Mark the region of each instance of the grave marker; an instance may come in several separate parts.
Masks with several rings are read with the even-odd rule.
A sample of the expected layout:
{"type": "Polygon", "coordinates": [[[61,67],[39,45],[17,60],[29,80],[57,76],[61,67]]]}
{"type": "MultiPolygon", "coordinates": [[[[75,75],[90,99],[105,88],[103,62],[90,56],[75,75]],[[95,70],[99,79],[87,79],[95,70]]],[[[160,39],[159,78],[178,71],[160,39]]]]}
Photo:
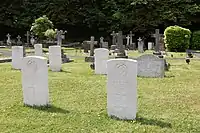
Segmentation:
{"type": "Polygon", "coordinates": [[[164,59],[158,57],[154,55],[148,54],[144,55],[143,55],[137,58],[138,64],[138,76],[145,77],[159,78],[163,78],[165,74],[165,64],[164,59]]]}
{"type": "Polygon", "coordinates": [[[36,44],[34,45],[35,51],[35,56],[43,56],[43,53],[42,44],[36,44]]]}
{"type": "Polygon", "coordinates": [[[23,46],[12,46],[12,68],[17,69],[21,69],[21,65],[24,54],[23,56],[23,46]]]}
{"type": "Polygon", "coordinates": [[[139,37],[138,42],[138,51],[139,53],[143,53],[144,51],[143,47],[144,49],[144,42],[141,37],[139,37]]]}
{"type": "Polygon", "coordinates": [[[112,117],[116,117],[120,119],[127,120],[132,120],[136,119],[137,107],[137,61],[129,59],[112,59],[107,62],[107,68],[108,72],[107,77],[107,111],[109,116],[112,117]]]}
{"type": "Polygon", "coordinates": [[[61,57],[61,47],[59,46],[50,46],[49,49],[49,66],[51,70],[57,72],[61,71],[62,60],[61,57]]]}
{"type": "Polygon", "coordinates": [[[95,49],[94,54],[95,52],[95,74],[107,74],[107,61],[109,57],[109,50],[105,48],[97,48],[99,49],[95,49]]]}
{"type": "Polygon", "coordinates": [[[49,99],[48,80],[48,71],[47,62],[46,58],[37,56],[31,56],[23,58],[22,65],[22,81],[23,97],[23,101],[25,105],[34,106],[47,106],[49,103],[49,99]]]}
{"type": "Polygon", "coordinates": [[[161,33],[160,35],[160,30],[158,29],[156,29],[155,32],[156,33],[151,36],[155,38],[155,50],[156,52],[160,52],[160,38],[162,35],[161,33]]]}

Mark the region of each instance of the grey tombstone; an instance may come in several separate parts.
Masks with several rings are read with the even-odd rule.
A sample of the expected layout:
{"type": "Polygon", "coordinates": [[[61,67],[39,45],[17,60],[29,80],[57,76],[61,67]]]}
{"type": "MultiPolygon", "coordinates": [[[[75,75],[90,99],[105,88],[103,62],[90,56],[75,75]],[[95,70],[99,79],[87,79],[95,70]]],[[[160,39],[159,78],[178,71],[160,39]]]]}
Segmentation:
{"type": "Polygon", "coordinates": [[[10,46],[11,46],[12,42],[11,41],[11,36],[8,32],[7,37],[7,45],[10,46]]]}
{"type": "Polygon", "coordinates": [[[152,50],[153,48],[153,43],[152,42],[148,42],[148,50],[152,50]]]}
{"type": "Polygon", "coordinates": [[[17,38],[17,44],[18,46],[22,45],[21,37],[18,35],[17,38]]]}
{"type": "Polygon", "coordinates": [[[117,41],[117,35],[114,30],[111,34],[112,38],[112,45],[116,45],[117,41]]]}
{"type": "Polygon", "coordinates": [[[102,46],[104,42],[104,37],[101,37],[100,40],[100,48],[104,47],[102,46]]]}
{"type": "Polygon", "coordinates": [[[125,48],[123,44],[123,35],[122,31],[119,31],[119,33],[117,33],[117,48],[119,51],[117,54],[118,57],[116,58],[121,58],[125,57],[126,59],[125,54],[125,48]]]}
{"type": "Polygon", "coordinates": [[[108,43],[109,42],[103,42],[102,47],[103,48],[109,49],[107,48],[109,48],[108,43]]]}
{"type": "Polygon", "coordinates": [[[27,40],[26,44],[27,42],[27,46],[29,46],[30,34],[30,32],[28,30],[26,34],[25,35],[27,40]]]}
{"type": "Polygon", "coordinates": [[[115,117],[124,120],[132,120],[136,119],[137,107],[137,61],[130,59],[112,59],[107,62],[107,110],[108,116],[113,117],[115,117]]]}
{"type": "Polygon", "coordinates": [[[129,35],[130,37],[130,43],[128,47],[130,50],[134,50],[136,48],[136,44],[134,43],[133,42],[133,36],[135,36],[132,32],[131,30],[129,35]]]}
{"type": "Polygon", "coordinates": [[[137,58],[138,64],[138,76],[145,77],[159,78],[163,78],[165,75],[165,63],[164,59],[158,57],[154,55],[148,54],[144,55],[143,55],[137,58]]]}
{"type": "Polygon", "coordinates": [[[94,42],[95,44],[94,40],[94,36],[91,36],[90,45],[90,56],[94,56],[94,42]]]}
{"type": "Polygon", "coordinates": [[[156,33],[151,36],[155,38],[155,52],[160,52],[160,38],[162,35],[161,33],[160,35],[160,30],[158,29],[156,29],[155,32],[156,33]]]}
{"type": "Polygon", "coordinates": [[[140,38],[142,37],[139,37],[138,42],[138,51],[139,53],[143,53],[144,52],[144,48],[143,50],[144,46],[144,43],[142,39],[140,38]]]}

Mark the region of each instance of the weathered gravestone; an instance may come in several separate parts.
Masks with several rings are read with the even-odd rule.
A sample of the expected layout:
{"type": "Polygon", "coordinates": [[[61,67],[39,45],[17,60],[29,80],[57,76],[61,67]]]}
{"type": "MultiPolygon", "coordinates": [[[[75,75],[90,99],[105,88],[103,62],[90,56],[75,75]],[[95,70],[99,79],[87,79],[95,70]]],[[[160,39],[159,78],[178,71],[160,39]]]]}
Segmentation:
{"type": "Polygon", "coordinates": [[[85,62],[94,62],[94,44],[95,46],[94,36],[91,36],[91,41],[89,41],[90,47],[90,56],[89,57],[85,57],[85,62]]]}
{"type": "Polygon", "coordinates": [[[164,59],[158,57],[154,55],[148,54],[144,55],[143,55],[137,58],[138,64],[138,76],[145,77],[159,78],[163,78],[165,75],[165,63],[164,59]]]}
{"type": "Polygon", "coordinates": [[[131,30],[130,32],[130,36],[129,34],[130,38],[130,43],[128,47],[131,51],[132,50],[136,49],[136,45],[137,44],[133,43],[133,36],[135,36],[132,32],[131,30]]]}
{"type": "Polygon", "coordinates": [[[156,29],[155,32],[156,33],[151,36],[155,38],[155,53],[159,53],[160,51],[160,37],[164,35],[160,34],[160,30],[158,29],[156,29]]]}
{"type": "Polygon", "coordinates": [[[20,46],[22,45],[21,37],[18,35],[17,38],[17,45],[20,46]]]}
{"type": "Polygon", "coordinates": [[[49,99],[48,80],[48,71],[47,62],[46,58],[38,56],[31,56],[23,58],[22,65],[22,82],[23,96],[23,100],[25,105],[34,106],[45,106],[49,104],[49,99]]]}
{"type": "Polygon", "coordinates": [[[61,66],[62,62],[61,55],[61,46],[50,46],[49,49],[49,66],[51,70],[57,72],[61,71],[61,66]]]}
{"type": "Polygon", "coordinates": [[[117,49],[118,49],[117,53],[117,57],[115,58],[128,58],[125,54],[125,46],[123,44],[123,32],[121,31],[120,30],[118,34],[117,32],[117,49]]]}
{"type": "Polygon", "coordinates": [[[153,43],[152,42],[148,42],[148,50],[152,50],[153,48],[153,43]]]}
{"type": "Polygon", "coordinates": [[[43,56],[43,53],[42,44],[35,44],[34,46],[35,52],[35,56],[43,56]]]}
{"type": "Polygon", "coordinates": [[[138,40],[138,51],[139,53],[143,53],[144,51],[144,42],[141,38],[141,36],[138,40]]]}
{"type": "Polygon", "coordinates": [[[112,38],[112,45],[117,45],[117,32],[116,34],[114,30],[111,34],[112,38]]]}
{"type": "Polygon", "coordinates": [[[12,68],[17,69],[21,69],[21,64],[22,66],[21,62],[22,64],[23,54],[23,47],[21,46],[12,46],[12,68]]]}
{"type": "Polygon", "coordinates": [[[95,49],[94,54],[95,52],[95,74],[107,74],[107,61],[109,57],[109,50],[105,48],[97,48],[99,49],[95,49]]]}
{"type": "Polygon", "coordinates": [[[107,76],[107,111],[109,116],[112,117],[116,117],[120,119],[129,120],[133,120],[136,118],[137,108],[137,61],[129,59],[112,59],[107,62],[107,71],[108,69],[107,76]]]}

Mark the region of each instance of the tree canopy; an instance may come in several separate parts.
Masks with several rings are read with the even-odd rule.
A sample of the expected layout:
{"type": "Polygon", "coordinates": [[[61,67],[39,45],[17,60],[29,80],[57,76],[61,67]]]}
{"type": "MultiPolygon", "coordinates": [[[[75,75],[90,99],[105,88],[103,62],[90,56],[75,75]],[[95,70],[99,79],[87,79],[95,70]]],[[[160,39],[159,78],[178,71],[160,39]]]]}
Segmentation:
{"type": "Polygon", "coordinates": [[[155,28],[159,28],[163,30],[168,26],[173,25],[177,25],[186,27],[190,27],[193,29],[198,29],[197,25],[200,23],[200,3],[196,0],[5,0],[0,2],[1,7],[0,10],[0,18],[1,38],[5,36],[9,32],[14,35],[21,34],[23,35],[26,31],[30,29],[31,25],[35,19],[41,17],[45,14],[53,23],[55,28],[60,29],[68,30],[69,36],[82,38],[87,37],[91,35],[109,35],[112,30],[122,30],[125,32],[129,32],[131,29],[133,32],[142,33],[147,35],[152,32],[153,32],[155,28]]]}

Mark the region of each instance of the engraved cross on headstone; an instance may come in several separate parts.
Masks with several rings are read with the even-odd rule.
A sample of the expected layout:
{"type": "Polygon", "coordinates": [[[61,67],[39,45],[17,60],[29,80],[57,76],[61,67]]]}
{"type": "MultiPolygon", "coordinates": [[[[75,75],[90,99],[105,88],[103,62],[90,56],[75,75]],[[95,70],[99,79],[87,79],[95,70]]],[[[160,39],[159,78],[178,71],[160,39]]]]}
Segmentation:
{"type": "Polygon", "coordinates": [[[158,29],[156,29],[155,32],[156,33],[151,36],[155,38],[155,50],[156,52],[160,52],[160,38],[162,35],[161,33],[160,35],[160,30],[158,29]]]}
{"type": "Polygon", "coordinates": [[[94,36],[91,36],[90,45],[90,56],[94,56],[94,45],[95,41],[94,40],[94,36]]]}
{"type": "Polygon", "coordinates": [[[7,45],[10,46],[11,46],[11,39],[10,38],[11,36],[8,32],[7,37],[7,45]]]}

